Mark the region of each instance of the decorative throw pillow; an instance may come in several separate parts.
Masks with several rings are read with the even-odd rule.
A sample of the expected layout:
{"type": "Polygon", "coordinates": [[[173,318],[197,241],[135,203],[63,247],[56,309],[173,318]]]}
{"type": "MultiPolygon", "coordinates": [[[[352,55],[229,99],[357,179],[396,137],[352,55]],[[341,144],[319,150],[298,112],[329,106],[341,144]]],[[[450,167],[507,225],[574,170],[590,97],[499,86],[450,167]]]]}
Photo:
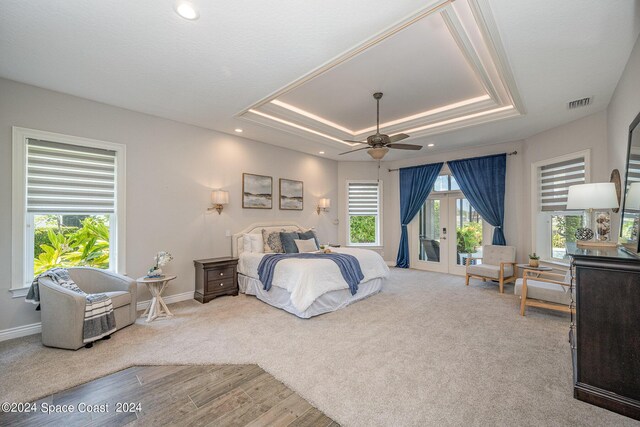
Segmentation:
{"type": "Polygon", "coordinates": [[[266,229],[262,229],[262,235],[264,243],[264,253],[284,253],[280,236],[280,232],[285,230],[283,229],[279,231],[267,231],[266,229]]]}
{"type": "Polygon", "coordinates": [[[313,252],[318,250],[318,246],[316,244],[314,239],[310,237],[310,239],[303,240],[295,239],[294,241],[299,253],[309,252],[313,252]]]}
{"type": "Polygon", "coordinates": [[[296,247],[294,240],[300,238],[299,233],[295,232],[280,232],[280,237],[285,254],[286,253],[298,253],[297,245],[296,247]]]}
{"type": "Polygon", "coordinates": [[[243,237],[243,244],[245,252],[258,253],[264,253],[264,246],[262,234],[245,234],[243,237]]]}
{"type": "Polygon", "coordinates": [[[299,233],[299,237],[301,240],[314,239],[316,246],[319,248],[320,245],[315,230],[311,229],[304,232],[299,233]]]}

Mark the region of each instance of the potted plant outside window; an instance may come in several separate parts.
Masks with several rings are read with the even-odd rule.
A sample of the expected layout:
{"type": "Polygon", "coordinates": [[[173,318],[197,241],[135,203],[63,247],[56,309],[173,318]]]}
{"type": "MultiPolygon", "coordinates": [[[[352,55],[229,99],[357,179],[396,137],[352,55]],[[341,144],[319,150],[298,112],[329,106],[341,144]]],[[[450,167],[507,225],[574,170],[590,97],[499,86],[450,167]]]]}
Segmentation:
{"type": "Polygon", "coordinates": [[[482,243],[482,227],[481,223],[472,222],[462,227],[456,229],[457,238],[457,251],[459,255],[461,265],[465,265],[465,258],[470,258],[476,250],[482,243]]]}

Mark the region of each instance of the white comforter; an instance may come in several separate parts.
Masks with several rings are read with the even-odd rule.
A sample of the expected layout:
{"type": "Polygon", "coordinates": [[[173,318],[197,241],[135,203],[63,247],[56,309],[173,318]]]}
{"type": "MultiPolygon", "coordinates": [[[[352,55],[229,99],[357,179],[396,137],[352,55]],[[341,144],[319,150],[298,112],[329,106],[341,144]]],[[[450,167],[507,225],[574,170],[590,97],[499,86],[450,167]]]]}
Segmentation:
{"type": "MultiPolygon", "coordinates": [[[[280,261],[275,267],[272,285],[287,290],[291,295],[291,302],[300,312],[304,311],[318,298],[327,292],[349,288],[335,262],[325,259],[299,259],[293,258],[280,261]]],[[[348,248],[330,248],[335,252],[350,254],[357,258],[360,264],[364,277],[361,283],[377,278],[386,278],[389,274],[389,269],[385,262],[379,254],[371,250],[348,248]]],[[[258,265],[265,254],[257,253],[242,253],[239,258],[238,271],[243,275],[258,279],[258,265]]]]}

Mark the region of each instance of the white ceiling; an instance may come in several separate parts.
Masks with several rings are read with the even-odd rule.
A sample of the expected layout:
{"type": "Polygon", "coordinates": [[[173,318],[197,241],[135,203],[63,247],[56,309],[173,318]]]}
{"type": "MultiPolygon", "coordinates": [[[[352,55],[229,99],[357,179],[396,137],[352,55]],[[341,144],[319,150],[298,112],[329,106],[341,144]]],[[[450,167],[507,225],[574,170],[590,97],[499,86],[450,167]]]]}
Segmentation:
{"type": "MultiPolygon", "coordinates": [[[[334,141],[321,143],[313,136],[302,136],[242,119],[237,115],[277,93],[288,103],[353,130],[369,126],[375,119],[372,91],[385,91],[382,105],[383,121],[469,96],[482,87],[469,76],[469,63],[461,61],[434,15],[421,27],[409,27],[378,46],[387,53],[379,61],[371,49],[292,91],[282,94],[281,90],[324,65],[390,29],[437,1],[328,0],[267,2],[260,0],[236,2],[193,1],[200,13],[200,19],[191,23],[175,15],[173,0],[1,0],[0,5],[0,76],[101,102],[230,133],[241,126],[245,137],[314,154],[321,150],[334,159],[346,146],[334,141]],[[375,64],[365,73],[358,67],[375,64]]],[[[494,44],[504,47],[505,70],[513,74],[516,94],[522,101],[524,115],[407,140],[419,144],[435,143],[434,151],[520,139],[606,108],[640,30],[640,2],[632,0],[518,0],[476,0],[485,16],[494,44]],[[594,95],[592,106],[568,112],[566,101],[594,95]]],[[[454,5],[472,43],[477,44],[477,29],[467,27],[469,18],[455,0],[454,5]]],[[[391,160],[416,154],[394,150],[385,159],[391,160]]],[[[368,159],[365,153],[349,155],[349,160],[368,159]]]]}

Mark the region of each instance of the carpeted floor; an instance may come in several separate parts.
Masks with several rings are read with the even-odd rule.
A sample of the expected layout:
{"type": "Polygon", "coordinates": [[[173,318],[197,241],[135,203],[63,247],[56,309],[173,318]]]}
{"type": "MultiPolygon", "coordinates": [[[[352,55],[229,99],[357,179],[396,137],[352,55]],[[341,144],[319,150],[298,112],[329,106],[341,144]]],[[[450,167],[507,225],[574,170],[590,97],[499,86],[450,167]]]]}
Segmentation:
{"type": "Polygon", "coordinates": [[[466,288],[462,277],[393,268],[391,277],[384,286],[383,292],[340,311],[308,320],[300,319],[246,296],[220,298],[205,305],[192,301],[172,305],[176,318],[146,324],[142,321],[114,334],[112,339],[76,352],[42,347],[38,335],[0,343],[0,401],[25,401],[37,398],[133,365],[164,364],[257,363],[337,422],[350,426],[487,425],[639,425],[632,420],[572,398],[572,370],[568,340],[569,316],[531,308],[525,318],[518,315],[518,301],[512,293],[513,286],[506,286],[504,295],[499,295],[496,285],[472,280],[472,286],[466,288]]]}

